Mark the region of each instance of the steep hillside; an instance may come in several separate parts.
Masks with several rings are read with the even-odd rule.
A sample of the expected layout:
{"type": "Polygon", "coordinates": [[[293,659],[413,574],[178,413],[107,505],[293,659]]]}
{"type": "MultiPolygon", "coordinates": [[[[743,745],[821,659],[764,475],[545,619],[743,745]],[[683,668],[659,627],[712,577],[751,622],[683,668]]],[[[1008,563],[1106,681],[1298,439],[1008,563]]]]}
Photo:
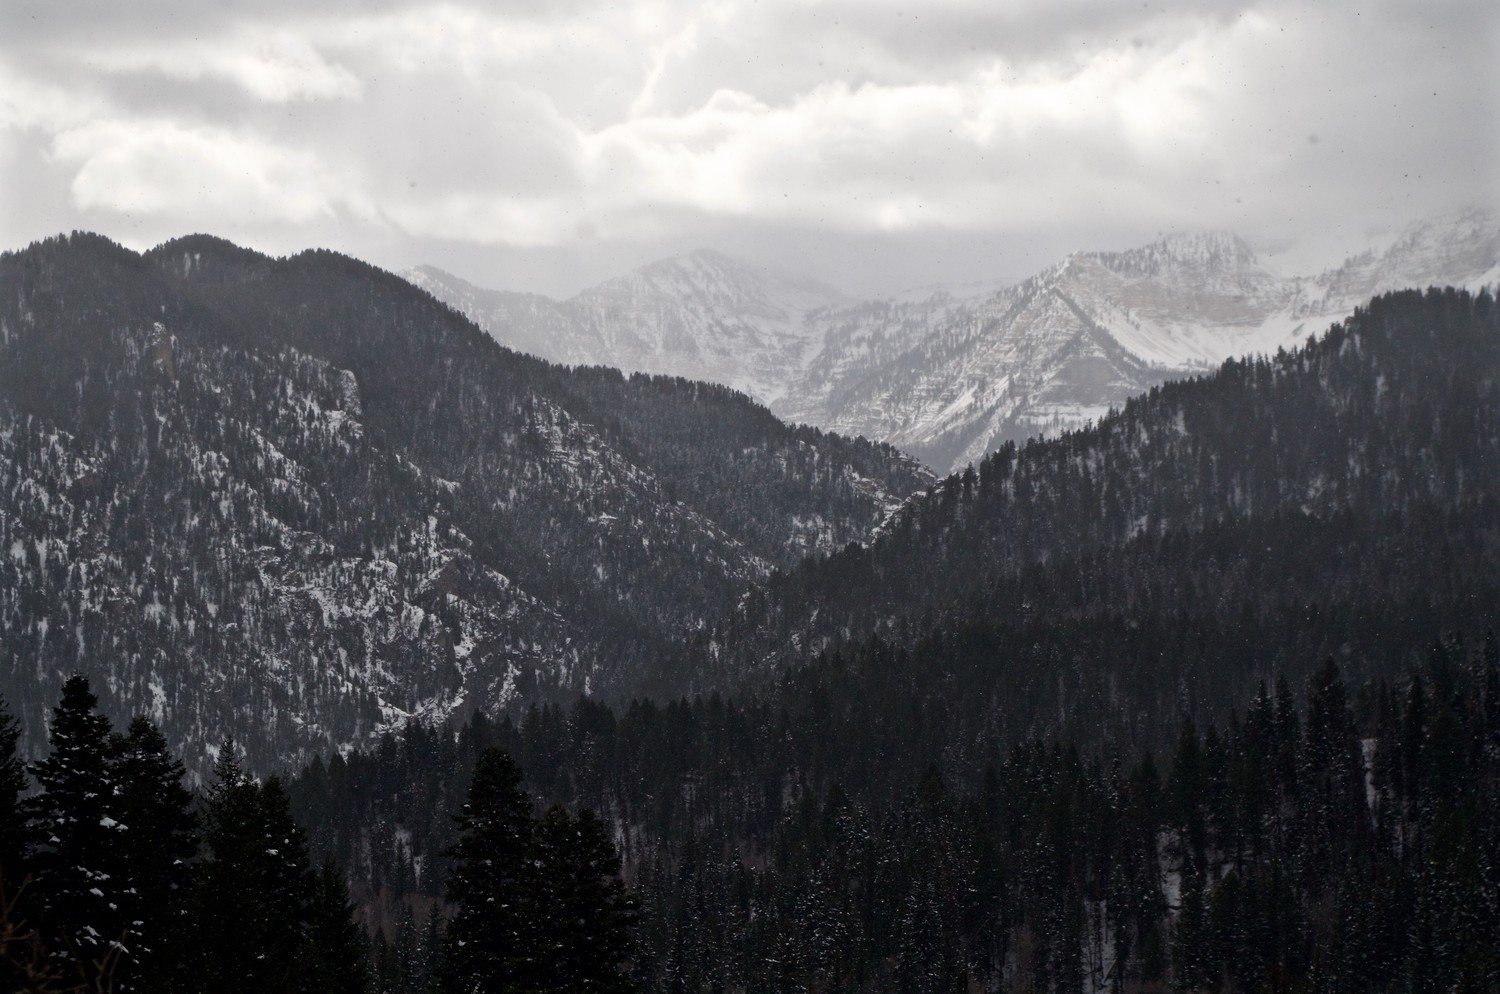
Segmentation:
{"type": "Polygon", "coordinates": [[[1297,316],[1342,314],[1369,298],[1396,288],[1453,285],[1470,287],[1495,286],[1500,280],[1500,219],[1494,211],[1475,209],[1413,226],[1401,233],[1384,251],[1370,250],[1345,260],[1339,267],[1299,281],[1298,300],[1293,309],[1297,316]]]}
{"type": "Polygon", "coordinates": [[[827,671],[843,692],[884,682],[896,700],[932,699],[938,712],[933,734],[950,735],[956,707],[980,725],[1001,720],[1088,738],[1107,726],[1144,739],[1177,709],[1224,705],[1253,693],[1255,680],[1283,671],[1296,680],[1325,653],[1363,677],[1398,673],[1426,643],[1451,631],[1481,633],[1500,618],[1500,316],[1492,298],[1447,290],[1382,297],[1302,350],[1227,362],[1215,374],[1154,389],[1091,428],[1018,448],[1012,444],[908,504],[873,545],[854,547],[780,577],[709,638],[704,653],[719,660],[722,681],[835,649],[862,661],[827,671]]]}
{"type": "Polygon", "coordinates": [[[93,235],[73,235],[0,258],[0,548],[6,551],[0,588],[1,689],[35,738],[66,674],[85,670],[117,716],[143,710],[159,720],[176,747],[198,765],[225,733],[242,738],[261,762],[363,740],[414,715],[441,717],[477,706],[494,711],[553,694],[629,689],[644,661],[722,612],[779,566],[866,536],[927,475],[892,450],[785,426],[743,396],[719,387],[598,370],[570,371],[503,350],[469,322],[396,277],[327,251],[275,261],[199,235],[139,256],[93,235]]]}

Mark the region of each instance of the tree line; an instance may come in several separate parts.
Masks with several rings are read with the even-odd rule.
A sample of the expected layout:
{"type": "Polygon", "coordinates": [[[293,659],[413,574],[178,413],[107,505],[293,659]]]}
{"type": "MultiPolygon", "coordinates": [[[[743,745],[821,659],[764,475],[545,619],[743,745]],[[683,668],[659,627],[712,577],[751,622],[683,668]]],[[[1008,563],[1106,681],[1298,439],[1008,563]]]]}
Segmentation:
{"type": "MultiPolygon", "coordinates": [[[[50,753],[28,767],[18,754],[19,725],[0,704],[0,988],[33,994],[84,992],[227,992],[231,994],[365,994],[373,989],[372,943],[355,914],[343,870],[326,860],[316,872],[282,778],[248,776],[232,740],[221,745],[211,780],[200,795],[184,786],[185,770],[151,720],[139,716],[123,734],[112,730],[84,676],[68,679],[50,722],[50,753]]],[[[514,762],[497,748],[480,755],[472,788],[458,813],[442,931],[446,937],[429,974],[432,991],[629,991],[622,967],[629,955],[636,910],[619,876],[619,861],[606,827],[590,812],[553,808],[536,818],[514,762]]]]}
{"type": "Polygon", "coordinates": [[[381,909],[386,925],[376,937],[381,989],[405,994],[429,990],[445,921],[442,857],[453,835],[424,815],[497,745],[533,771],[530,788],[549,801],[597,806],[618,836],[640,908],[638,946],[628,971],[644,989],[676,992],[1201,991],[1492,991],[1500,980],[1500,642],[1434,642],[1403,678],[1350,684],[1330,657],[1297,686],[1275,677],[1221,719],[1179,716],[1162,752],[1086,738],[997,742],[979,763],[893,732],[891,748],[846,761],[848,700],[803,687],[795,698],[709,698],[613,709],[594,701],[534,710],[522,721],[472,719],[455,732],[416,725],[377,748],[314,763],[291,782],[295,810],[306,811],[314,846],[348,866],[360,903],[381,909]]]}

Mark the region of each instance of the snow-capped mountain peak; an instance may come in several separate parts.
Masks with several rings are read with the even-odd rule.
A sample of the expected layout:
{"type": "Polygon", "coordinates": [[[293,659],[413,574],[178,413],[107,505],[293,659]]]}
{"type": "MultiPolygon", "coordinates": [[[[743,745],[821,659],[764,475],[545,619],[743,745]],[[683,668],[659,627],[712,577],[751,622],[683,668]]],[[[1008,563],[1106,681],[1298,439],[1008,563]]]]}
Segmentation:
{"type": "Polygon", "coordinates": [[[850,304],[850,298],[829,286],[743,261],[713,250],[704,249],[657,261],[587,289],[563,302],[535,295],[482,290],[430,266],[408,272],[408,279],[459,309],[508,346],[567,364],[612,365],[629,372],[653,372],[724,383],[766,402],[775,400],[821,346],[821,338],[804,320],[810,312],[850,304]]]}
{"type": "Polygon", "coordinates": [[[700,311],[707,319],[723,324],[736,319],[772,322],[794,328],[805,312],[821,307],[847,303],[849,298],[833,288],[767,268],[755,266],[713,250],[699,249],[687,254],[660,260],[581,292],[569,302],[586,304],[625,295],[651,307],[700,311]]]}
{"type": "Polygon", "coordinates": [[[472,290],[445,291],[423,283],[508,344],[559,360],[675,374],[726,383],[757,396],[785,419],[891,442],[940,469],[959,468],[1003,442],[1078,426],[1166,378],[1209,370],[1230,356],[1272,352],[1322,330],[1377,294],[1405,287],[1450,284],[1474,287],[1500,281],[1500,214],[1478,208],[1412,226],[1383,250],[1363,252],[1316,276],[1286,276],[1264,263],[1246,240],[1227,230],[1175,231],[1128,251],[1079,251],[1020,283],[955,292],[936,285],[880,301],[852,301],[830,288],[705,250],[659,261],[581,293],[563,304],[513,294],[487,312],[472,290]]]}
{"type": "Polygon", "coordinates": [[[1261,267],[1254,251],[1246,241],[1232,232],[1215,230],[1172,232],[1151,244],[1120,252],[1087,253],[1107,268],[1122,275],[1139,276],[1160,276],[1171,273],[1198,273],[1205,274],[1236,273],[1261,267]]]}

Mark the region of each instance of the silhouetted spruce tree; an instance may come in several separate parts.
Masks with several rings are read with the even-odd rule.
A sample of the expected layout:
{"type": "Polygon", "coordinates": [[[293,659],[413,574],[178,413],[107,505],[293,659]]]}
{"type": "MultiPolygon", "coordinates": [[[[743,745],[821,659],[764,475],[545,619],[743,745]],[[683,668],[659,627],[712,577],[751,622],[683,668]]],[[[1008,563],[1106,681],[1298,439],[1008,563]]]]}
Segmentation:
{"type": "Polygon", "coordinates": [[[24,882],[29,869],[30,835],[24,810],[20,802],[27,785],[25,766],[18,752],[19,724],[11,714],[4,700],[0,697],[0,881],[7,894],[15,894],[24,882]]]}
{"type": "Polygon", "coordinates": [[[534,991],[547,980],[538,976],[536,915],[523,889],[524,862],[532,838],[531,801],[521,787],[522,773],[506,751],[492,747],[479,754],[465,805],[458,816],[459,839],[449,854],[452,863],[447,896],[458,908],[449,926],[441,971],[445,990],[470,994],[505,994],[534,991]]]}
{"type": "Polygon", "coordinates": [[[131,973],[152,989],[186,990],[192,981],[181,966],[191,891],[192,866],[199,844],[196,819],[191,811],[192,795],[183,785],[184,767],[169,751],[164,737],[148,718],[136,717],[124,736],[115,736],[110,744],[116,780],[116,806],[125,829],[118,838],[122,865],[135,893],[136,918],[131,973]]]}
{"type": "Polygon", "coordinates": [[[308,927],[299,979],[300,989],[305,994],[365,994],[369,989],[366,939],[353,917],[353,909],[344,877],[331,862],[325,862],[314,882],[308,917],[308,927]]]}
{"type": "Polygon", "coordinates": [[[586,808],[575,817],[556,805],[535,825],[529,849],[525,886],[530,893],[527,903],[538,916],[540,984],[535,990],[561,993],[578,991],[625,992],[635,989],[623,970],[631,952],[631,932],[636,919],[635,903],[619,878],[619,858],[602,822],[586,808]]]}
{"type": "Polygon", "coordinates": [[[124,870],[123,839],[127,826],[120,821],[110,751],[109,720],[97,711],[97,700],[85,678],[76,674],[64,684],[61,701],[54,711],[50,731],[51,754],[31,768],[40,792],[28,802],[40,844],[35,859],[35,901],[43,933],[57,954],[75,960],[91,983],[118,971],[134,942],[135,898],[124,870]]]}
{"type": "Polygon", "coordinates": [[[197,982],[203,989],[238,994],[283,994],[298,987],[312,887],[301,832],[289,814],[285,793],[276,777],[259,786],[239,767],[235,744],[226,741],[219,754],[204,816],[204,839],[209,853],[199,869],[195,898],[193,939],[197,982]]]}

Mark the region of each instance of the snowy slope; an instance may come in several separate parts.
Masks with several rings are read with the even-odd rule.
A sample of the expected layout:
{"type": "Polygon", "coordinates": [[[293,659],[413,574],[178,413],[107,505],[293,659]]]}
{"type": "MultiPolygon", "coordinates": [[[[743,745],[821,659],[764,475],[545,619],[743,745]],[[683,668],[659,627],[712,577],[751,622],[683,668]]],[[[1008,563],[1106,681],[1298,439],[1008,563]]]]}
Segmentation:
{"type": "MultiPolygon", "coordinates": [[[[878,336],[871,347],[826,349],[821,363],[788,393],[800,402],[774,407],[784,418],[809,420],[846,434],[886,439],[941,470],[968,462],[1008,438],[1066,428],[1100,414],[1140,390],[1152,377],[1150,366],[1121,347],[1090,313],[1089,298],[1068,293],[1067,278],[1076,260],[975,305],[894,307],[886,322],[905,328],[907,335],[878,336]]],[[[860,343],[860,335],[843,333],[837,343],[860,343]]]]}
{"type": "Polygon", "coordinates": [[[848,304],[850,299],[832,288],[750,265],[715,252],[700,250],[684,256],[660,261],[588,289],[564,302],[535,295],[484,290],[430,266],[406,272],[407,279],[458,309],[506,345],[554,361],[575,365],[610,365],[628,372],[642,371],[724,383],[765,402],[777,399],[822,341],[815,327],[804,320],[811,311],[848,304]]]}
{"type": "Polygon", "coordinates": [[[1470,211],[1412,227],[1383,252],[1367,252],[1315,277],[1287,277],[1270,270],[1244,241],[1229,233],[1180,233],[1127,252],[1076,253],[1055,267],[979,302],[936,298],[923,302],[868,305],[817,315],[826,330],[825,349],[773,409],[786,418],[891,442],[941,470],[957,470],[1003,443],[1080,426],[1166,379],[1208,370],[1231,356],[1273,352],[1321,331],[1376,294],[1400,288],[1438,284],[1473,287],[1494,284],[1500,263],[1500,220],[1493,212],[1470,211]]]}
{"type": "Polygon", "coordinates": [[[1447,218],[1428,221],[1408,228],[1383,252],[1368,251],[1345,260],[1340,266],[1297,282],[1299,298],[1293,309],[1294,315],[1312,315],[1321,318],[1345,314],[1370,297],[1396,288],[1452,285],[1475,289],[1500,282],[1500,213],[1475,208],[1447,218]]]}

